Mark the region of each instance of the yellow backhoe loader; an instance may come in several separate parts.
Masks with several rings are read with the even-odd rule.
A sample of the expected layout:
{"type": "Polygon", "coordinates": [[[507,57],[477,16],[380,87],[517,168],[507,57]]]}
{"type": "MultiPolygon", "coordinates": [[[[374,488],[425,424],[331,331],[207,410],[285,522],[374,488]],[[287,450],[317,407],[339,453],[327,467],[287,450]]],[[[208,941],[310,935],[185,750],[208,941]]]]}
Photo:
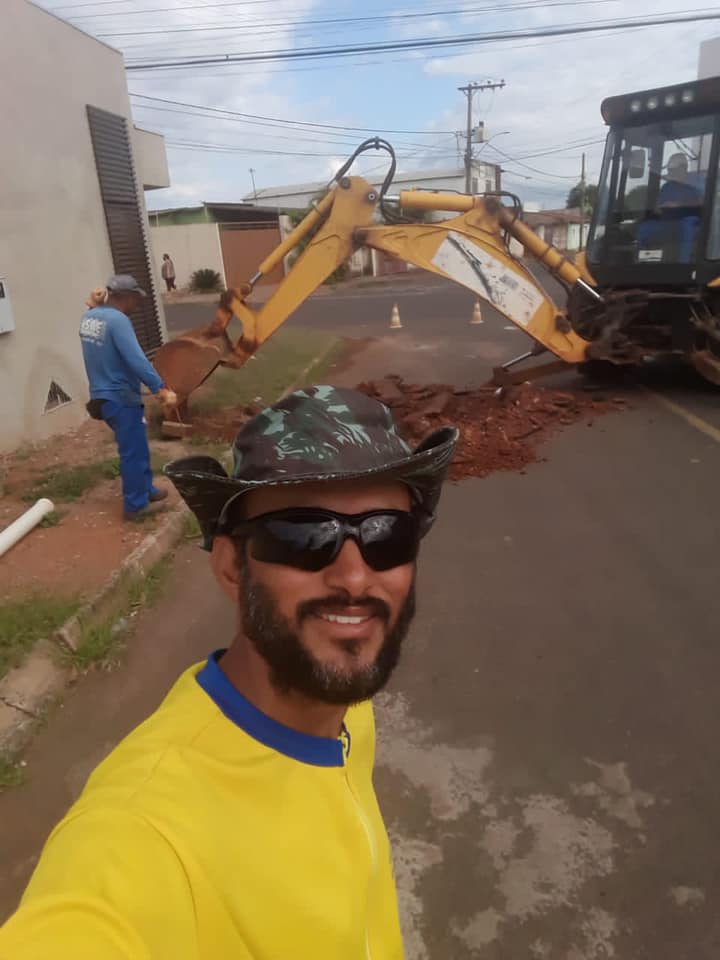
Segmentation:
{"type": "Polygon", "coordinates": [[[615,364],[637,364],[653,358],[681,353],[708,381],[720,383],[720,83],[720,77],[605,99],[600,110],[609,128],[597,201],[586,250],[572,262],[523,223],[520,201],[508,192],[479,196],[423,191],[390,194],[396,159],[390,143],[377,137],[363,143],[337,173],[327,192],[302,221],[262,263],[244,286],[223,293],[213,324],[178,337],[158,350],[153,363],[181,401],[175,416],[184,418],[189,395],[221,364],[240,368],[318,286],[360,246],[375,249],[462,284],[524,331],[534,341],[531,349],[495,373],[523,379],[569,364],[603,361],[615,364]],[[255,286],[303,242],[306,246],[266,303],[256,311],[245,302],[255,286]],[[370,150],[384,150],[390,158],[388,174],[379,190],[360,177],[347,175],[358,155],[370,150]],[[511,238],[566,287],[567,303],[556,305],[525,262],[511,253],[511,238]],[[554,362],[509,374],[515,364],[549,350],[554,362]],[[409,211],[443,211],[454,215],[448,220],[420,222],[402,216],[409,211]],[[242,336],[233,344],[226,330],[233,315],[242,322],[242,336]]]}

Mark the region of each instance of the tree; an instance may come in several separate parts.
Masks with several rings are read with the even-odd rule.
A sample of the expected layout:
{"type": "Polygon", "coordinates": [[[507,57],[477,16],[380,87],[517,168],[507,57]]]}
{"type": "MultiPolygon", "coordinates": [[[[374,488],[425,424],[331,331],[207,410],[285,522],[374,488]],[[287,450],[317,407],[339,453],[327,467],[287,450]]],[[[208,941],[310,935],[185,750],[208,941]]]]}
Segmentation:
{"type": "MultiPolygon", "coordinates": [[[[590,184],[586,183],[584,191],[584,206],[586,210],[592,211],[596,206],[598,195],[598,186],[595,184],[590,184]]],[[[580,208],[582,201],[582,197],[583,191],[582,182],[580,182],[569,191],[566,204],[566,208],[580,208]]]]}
{"type": "Polygon", "coordinates": [[[640,185],[635,187],[626,194],[624,208],[629,211],[633,211],[644,212],[647,206],[648,188],[646,185],[640,185]]]}

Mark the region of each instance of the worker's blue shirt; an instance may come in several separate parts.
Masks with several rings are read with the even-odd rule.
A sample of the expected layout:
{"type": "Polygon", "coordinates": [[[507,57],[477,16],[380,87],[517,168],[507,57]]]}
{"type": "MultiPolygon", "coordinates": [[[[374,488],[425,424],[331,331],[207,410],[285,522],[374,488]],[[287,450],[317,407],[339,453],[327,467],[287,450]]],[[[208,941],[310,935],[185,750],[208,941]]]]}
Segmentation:
{"type": "Polygon", "coordinates": [[[678,211],[673,215],[678,216],[699,215],[699,208],[702,204],[702,193],[697,187],[685,182],[669,180],[663,184],[659,193],[658,204],[665,216],[673,216],[672,210],[678,211]]]}
{"type": "Polygon", "coordinates": [[[91,399],[114,400],[124,405],[141,406],[141,384],[145,384],[154,394],[163,387],[162,379],[142,351],[130,320],[125,314],[113,307],[99,306],[89,310],[83,315],[80,327],[80,336],[91,399]]]}

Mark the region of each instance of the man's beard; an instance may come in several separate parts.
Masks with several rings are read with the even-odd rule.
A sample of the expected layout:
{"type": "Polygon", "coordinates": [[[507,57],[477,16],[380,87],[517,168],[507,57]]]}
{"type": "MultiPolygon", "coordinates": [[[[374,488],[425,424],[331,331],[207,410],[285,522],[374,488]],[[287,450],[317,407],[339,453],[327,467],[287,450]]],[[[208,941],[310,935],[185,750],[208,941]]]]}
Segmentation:
{"type": "MultiPolygon", "coordinates": [[[[243,632],[270,668],[270,679],[274,687],[284,693],[292,691],[300,693],[311,699],[336,705],[351,705],[368,699],[384,687],[398,663],[403,642],[415,613],[415,583],[414,579],[394,625],[389,629],[390,609],[384,601],[373,597],[354,598],[347,592],[299,603],[296,613],[298,628],[307,617],[324,612],[336,612],[339,606],[363,607],[370,615],[377,616],[385,625],[384,641],[373,663],[358,668],[345,670],[318,660],[304,645],[285,617],[280,613],[270,590],[251,579],[246,563],[241,563],[241,623],[243,632]]],[[[343,646],[350,654],[358,645],[354,640],[347,640],[343,646]]]]}

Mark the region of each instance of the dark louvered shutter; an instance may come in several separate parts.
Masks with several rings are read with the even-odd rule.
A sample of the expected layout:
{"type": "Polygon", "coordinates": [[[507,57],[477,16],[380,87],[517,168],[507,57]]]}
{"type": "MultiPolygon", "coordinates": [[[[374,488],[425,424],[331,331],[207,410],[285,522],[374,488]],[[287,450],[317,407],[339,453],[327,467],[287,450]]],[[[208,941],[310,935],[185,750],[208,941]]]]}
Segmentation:
{"type": "Polygon", "coordinates": [[[148,293],[141,306],[131,317],[140,345],[148,356],[152,356],[163,342],[145,232],[143,228],[142,211],[138,195],[128,123],[125,117],[88,105],[87,110],[91,135],[115,272],[119,274],[131,274],[148,293]]]}

